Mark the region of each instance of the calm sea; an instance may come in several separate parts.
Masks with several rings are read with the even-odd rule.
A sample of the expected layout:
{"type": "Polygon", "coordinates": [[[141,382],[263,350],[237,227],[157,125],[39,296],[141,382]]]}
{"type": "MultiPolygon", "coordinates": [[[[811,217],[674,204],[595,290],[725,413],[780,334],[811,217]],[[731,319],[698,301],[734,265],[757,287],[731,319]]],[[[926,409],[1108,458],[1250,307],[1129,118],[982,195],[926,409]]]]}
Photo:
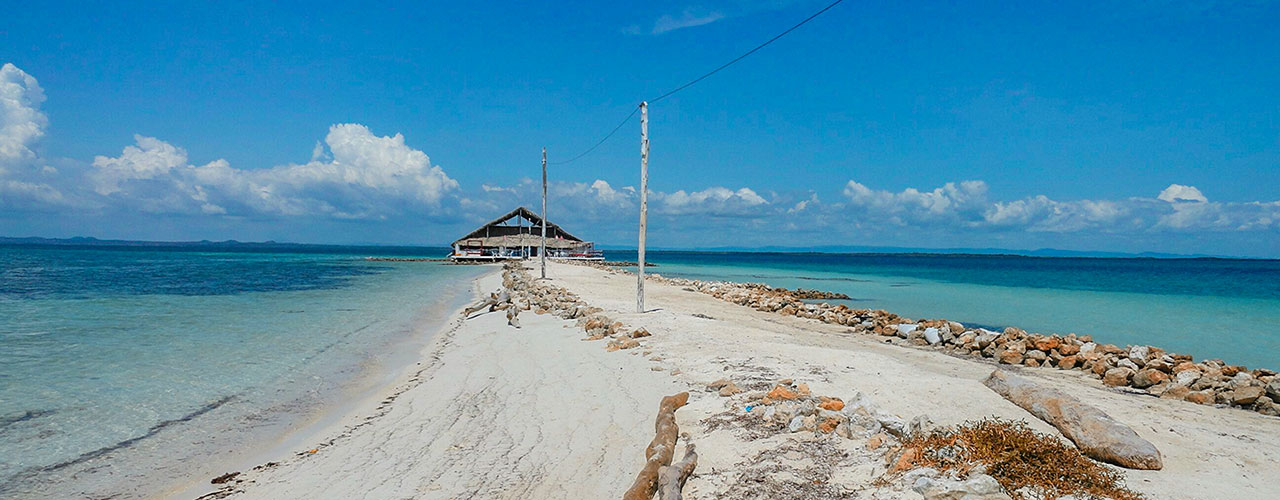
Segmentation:
{"type": "Polygon", "coordinates": [[[410,362],[426,340],[471,293],[470,280],[485,269],[425,262],[370,262],[364,255],[445,254],[445,250],[368,248],[288,249],[268,252],[194,251],[188,248],[89,248],[0,246],[0,497],[135,496],[168,477],[178,481],[226,452],[269,442],[315,416],[324,405],[341,404],[358,380],[370,385],[370,377],[386,377],[410,362]]]}
{"type": "MultiPolygon", "coordinates": [[[[1280,370],[1280,260],[1057,258],[978,255],[735,253],[648,251],[646,259],[659,265],[648,272],[691,278],[762,282],[775,286],[814,288],[845,293],[854,299],[846,304],[856,308],[883,309],[912,318],[942,318],[989,327],[1017,326],[1034,332],[1091,334],[1100,342],[1119,344],[1148,344],[1202,358],[1220,358],[1230,363],[1280,370]]],[[[635,260],[635,252],[606,252],[610,260],[635,260]]]]}

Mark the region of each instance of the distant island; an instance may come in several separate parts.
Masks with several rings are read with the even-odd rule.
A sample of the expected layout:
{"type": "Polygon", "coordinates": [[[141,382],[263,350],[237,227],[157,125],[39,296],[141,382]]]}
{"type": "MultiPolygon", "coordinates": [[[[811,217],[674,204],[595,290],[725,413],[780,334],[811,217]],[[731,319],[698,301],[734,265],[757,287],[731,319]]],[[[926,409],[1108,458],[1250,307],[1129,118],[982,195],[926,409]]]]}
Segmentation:
{"type": "MultiPolygon", "coordinates": [[[[650,247],[648,251],[722,253],[812,253],[835,254],[911,254],[934,255],[998,255],[1038,257],[1138,258],[1161,259],[1202,259],[1206,258],[1259,260],[1258,258],[1207,254],[1182,254],[1151,252],[1130,253],[1120,252],[1066,250],[1047,248],[1029,250],[994,248],[943,248],[826,245],[818,246],[711,247],[707,248],[650,247]]],[[[104,239],[91,237],[51,238],[37,237],[0,237],[0,245],[76,246],[81,247],[173,247],[233,250],[247,250],[298,249],[307,251],[342,250],[347,253],[355,249],[366,249],[399,253],[449,248],[447,244],[429,245],[333,244],[299,243],[270,241],[244,242],[235,240],[213,241],[155,241],[104,239]]],[[[598,245],[603,250],[635,252],[635,248],[620,245],[598,245]]]]}

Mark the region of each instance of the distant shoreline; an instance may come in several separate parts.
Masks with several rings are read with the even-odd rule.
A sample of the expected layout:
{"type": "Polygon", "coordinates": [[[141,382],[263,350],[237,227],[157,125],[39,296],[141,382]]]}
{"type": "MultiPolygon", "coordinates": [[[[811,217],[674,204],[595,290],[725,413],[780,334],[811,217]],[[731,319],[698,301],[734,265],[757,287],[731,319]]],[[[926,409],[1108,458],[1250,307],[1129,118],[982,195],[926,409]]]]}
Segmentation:
{"type": "MultiPolygon", "coordinates": [[[[1276,261],[1280,258],[1195,254],[1173,254],[1150,252],[1136,253],[1048,249],[1024,250],[989,248],[964,248],[938,249],[882,247],[767,247],[753,248],[719,247],[700,249],[674,248],[649,248],[648,251],[675,254],[722,254],[727,255],[748,254],[898,256],[943,257],[995,257],[1053,259],[1173,260],[1276,261]]],[[[185,250],[226,251],[291,250],[309,253],[369,253],[383,255],[421,255],[438,252],[446,253],[450,250],[447,244],[433,245],[335,244],[266,241],[258,242],[244,242],[235,240],[167,241],[104,239],[89,237],[57,238],[0,236],[0,246],[64,247],[73,248],[163,248],[185,250]]],[[[631,254],[636,252],[635,248],[603,245],[604,252],[631,254]]]]}

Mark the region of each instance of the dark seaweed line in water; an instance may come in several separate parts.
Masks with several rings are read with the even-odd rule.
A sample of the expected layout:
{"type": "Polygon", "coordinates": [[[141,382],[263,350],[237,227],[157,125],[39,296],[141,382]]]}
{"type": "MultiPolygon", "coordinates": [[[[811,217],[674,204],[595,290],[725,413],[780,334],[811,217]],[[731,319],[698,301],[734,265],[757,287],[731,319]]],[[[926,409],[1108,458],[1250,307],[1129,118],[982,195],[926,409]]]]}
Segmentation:
{"type": "Polygon", "coordinates": [[[19,415],[11,417],[0,417],[0,433],[2,433],[12,425],[50,415],[56,413],[56,410],[28,410],[19,415]]]}
{"type": "Polygon", "coordinates": [[[178,418],[162,421],[154,425],[145,433],[102,448],[84,453],[72,459],[55,464],[27,469],[11,478],[0,484],[0,493],[12,490],[20,480],[29,479],[41,473],[50,472],[89,461],[117,450],[127,448],[147,438],[154,436],[168,427],[187,422],[216,409],[236,399],[236,395],[230,395],[209,403],[194,411],[178,418]]]}
{"type": "MultiPolygon", "coordinates": [[[[144,434],[99,449],[84,453],[70,460],[46,466],[30,468],[0,483],[0,494],[11,490],[20,482],[34,477],[40,474],[54,471],[91,460],[115,451],[129,447],[147,438],[154,436],[165,428],[170,426],[187,422],[222,406],[236,399],[238,395],[229,395],[208,404],[187,415],[174,419],[163,421],[153,426],[144,434]]],[[[371,327],[374,323],[369,323],[345,334],[339,339],[327,344],[311,355],[303,358],[302,365],[310,361],[340,344],[354,335],[371,327]]],[[[53,410],[35,412],[29,411],[22,416],[15,418],[5,425],[41,416],[53,410]],[[39,414],[27,418],[27,416],[33,413],[39,414]]]]}

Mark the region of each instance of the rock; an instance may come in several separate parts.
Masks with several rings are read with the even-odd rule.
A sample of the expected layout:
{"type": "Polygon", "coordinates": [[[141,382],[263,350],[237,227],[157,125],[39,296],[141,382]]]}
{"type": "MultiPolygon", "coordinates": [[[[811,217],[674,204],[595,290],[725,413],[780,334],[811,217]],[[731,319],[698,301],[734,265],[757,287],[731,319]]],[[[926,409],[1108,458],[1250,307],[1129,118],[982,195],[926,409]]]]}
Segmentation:
{"type": "Polygon", "coordinates": [[[801,384],[796,385],[796,390],[797,394],[801,397],[806,397],[811,394],[810,390],[807,384],[801,384]]]}
{"type": "Polygon", "coordinates": [[[1023,358],[1022,354],[1014,351],[998,349],[996,356],[1000,363],[1009,364],[1020,364],[1023,358]]]}
{"type": "Polygon", "coordinates": [[[1280,377],[1276,377],[1266,384],[1265,389],[1268,396],[1274,401],[1280,401],[1280,377]]]}
{"type": "Polygon", "coordinates": [[[846,423],[842,423],[837,425],[835,429],[835,434],[843,438],[848,439],[852,439],[853,437],[852,431],[850,426],[846,423]]]}
{"type": "Polygon", "coordinates": [[[840,424],[839,420],[832,418],[825,418],[818,426],[818,430],[823,433],[833,433],[840,424]]]}
{"type": "Polygon", "coordinates": [[[1006,500],[1011,498],[1003,489],[996,479],[988,475],[982,474],[973,474],[966,480],[962,481],[946,478],[941,479],[930,477],[924,474],[912,477],[912,489],[918,493],[922,494],[925,500],[1006,500]]]}
{"type": "Polygon", "coordinates": [[[1163,372],[1150,368],[1145,368],[1136,373],[1132,379],[1132,385],[1136,388],[1147,388],[1168,380],[1169,376],[1163,372]]]}
{"type": "Polygon", "coordinates": [[[924,330],[924,337],[927,342],[931,345],[935,345],[941,342],[940,331],[936,328],[931,327],[924,330]]]}
{"type": "Polygon", "coordinates": [[[1167,387],[1159,396],[1163,399],[1170,399],[1183,400],[1191,392],[1189,388],[1183,385],[1178,384],[1174,384],[1167,387]]]}
{"type": "Polygon", "coordinates": [[[1145,364],[1147,360],[1151,357],[1151,350],[1149,346],[1137,345],[1139,346],[1132,346],[1128,353],[1128,357],[1136,363],[1145,364]]]}
{"type": "Polygon", "coordinates": [[[1215,399],[1212,392],[1200,390],[1202,391],[1192,391],[1187,394],[1184,399],[1189,402],[1204,405],[1209,405],[1213,404],[1215,399]]]}
{"type": "Polygon", "coordinates": [[[649,332],[644,328],[638,328],[630,333],[630,337],[634,339],[635,338],[640,338],[647,337],[651,336],[650,332],[649,332]]]}
{"type": "Polygon", "coordinates": [[[1057,349],[1059,353],[1065,356],[1070,356],[1078,354],[1080,351],[1080,346],[1072,342],[1063,342],[1059,345],[1057,349]]]}
{"type": "Polygon", "coordinates": [[[1118,367],[1106,371],[1103,376],[1103,381],[1104,385],[1115,387],[1127,385],[1135,372],[1134,370],[1126,367],[1118,367]]]}
{"type": "Polygon", "coordinates": [[[1257,386],[1248,386],[1235,389],[1231,400],[1231,404],[1241,406],[1252,404],[1260,398],[1264,396],[1265,392],[1264,388],[1257,386]]]}
{"type": "Polygon", "coordinates": [[[1122,368],[1126,368],[1131,370],[1135,372],[1142,368],[1133,361],[1127,358],[1119,360],[1116,364],[1117,367],[1122,368]]]}
{"type": "Polygon", "coordinates": [[[910,333],[915,331],[918,327],[918,324],[899,324],[895,326],[897,336],[901,338],[907,338],[910,333]]]}
{"type": "Polygon", "coordinates": [[[985,348],[991,344],[999,335],[998,333],[984,329],[979,329],[980,333],[976,336],[974,341],[977,343],[979,348],[985,348]]]}
{"type": "Polygon", "coordinates": [[[788,425],[788,430],[793,433],[800,432],[804,429],[804,416],[794,416],[788,425]]]}
{"type": "Polygon", "coordinates": [[[842,410],[845,406],[842,400],[833,398],[828,398],[819,404],[819,408],[826,409],[824,410],[838,411],[842,410]]]}
{"type": "Polygon", "coordinates": [[[1175,373],[1179,373],[1185,371],[1193,370],[1199,373],[1200,371],[1199,367],[1195,363],[1191,361],[1182,361],[1173,366],[1172,371],[1175,373]]]}
{"type": "Polygon", "coordinates": [[[1025,359],[1034,360],[1042,364],[1048,357],[1047,353],[1041,350],[1028,350],[1025,355],[1025,359]]]}
{"type": "Polygon", "coordinates": [[[1036,340],[1034,343],[1035,348],[1041,351],[1048,352],[1061,346],[1061,340],[1057,337],[1043,337],[1036,340]]]}
{"type": "Polygon", "coordinates": [[[721,378],[706,385],[707,390],[718,390],[733,383],[727,378],[721,378]]]}
{"type": "Polygon", "coordinates": [[[719,396],[723,397],[727,397],[743,392],[737,385],[731,382],[723,387],[718,392],[719,396]]]}
{"type": "Polygon", "coordinates": [[[1179,371],[1175,371],[1174,381],[1178,384],[1190,387],[1193,384],[1200,378],[1200,374],[1199,369],[1190,369],[1179,371]]]}
{"type": "Polygon", "coordinates": [[[1066,370],[1074,369],[1079,362],[1079,358],[1074,355],[1069,355],[1062,358],[1058,363],[1058,368],[1066,370]]]}
{"type": "Polygon", "coordinates": [[[934,424],[931,418],[927,415],[922,414],[915,417],[911,420],[907,427],[907,435],[911,437],[923,435],[933,430],[934,424]]]}
{"type": "Polygon", "coordinates": [[[798,394],[781,384],[777,384],[766,396],[774,400],[794,400],[798,398],[798,394]]]}
{"type": "Polygon", "coordinates": [[[883,433],[877,433],[869,438],[867,442],[867,448],[870,450],[874,450],[880,447],[885,441],[889,437],[883,433]]]}
{"type": "Polygon", "coordinates": [[[1007,374],[997,369],[984,381],[985,385],[1005,398],[1053,426],[1074,443],[1081,452],[1094,459],[1134,469],[1157,470],[1163,468],[1159,451],[1130,428],[1116,421],[1100,410],[1057,390],[1040,387],[1022,378],[1007,374]]]}

